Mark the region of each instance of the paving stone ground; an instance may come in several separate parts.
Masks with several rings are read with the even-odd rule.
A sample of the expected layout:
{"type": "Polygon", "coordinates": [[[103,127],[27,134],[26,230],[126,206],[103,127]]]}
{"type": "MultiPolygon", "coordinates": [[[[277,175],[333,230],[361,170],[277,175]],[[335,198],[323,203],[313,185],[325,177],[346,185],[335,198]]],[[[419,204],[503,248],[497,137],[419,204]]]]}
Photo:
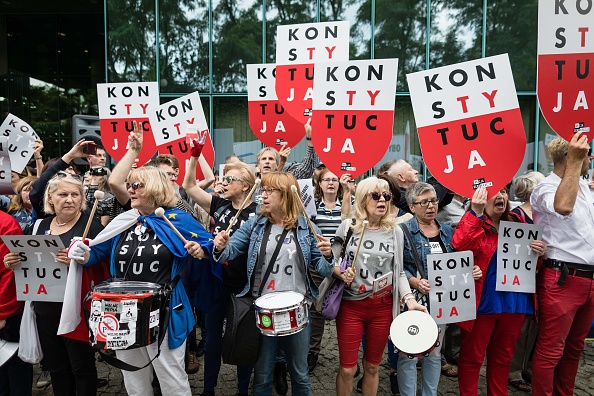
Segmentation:
{"type": "MultiPolygon", "coordinates": [[[[329,396],[335,394],[335,378],[338,367],[338,352],[336,340],[336,329],[333,321],[326,323],[323,345],[316,370],[311,376],[312,392],[314,396],[320,395],[329,396]]],[[[576,380],[575,395],[579,396],[594,395],[594,346],[592,341],[588,341],[580,362],[579,370],[576,380]]],[[[97,391],[99,396],[117,396],[126,395],[122,377],[120,371],[103,362],[97,362],[99,377],[109,379],[109,385],[97,391]]],[[[235,396],[237,392],[237,386],[235,366],[226,365],[222,364],[216,394],[223,396],[235,396]]],[[[390,395],[389,371],[386,351],[386,358],[381,365],[378,395],[390,395]]],[[[458,395],[457,379],[441,376],[438,393],[440,395],[458,395]]],[[[190,379],[193,395],[200,395],[203,390],[203,376],[202,369],[196,374],[190,375],[190,379]]],[[[479,395],[486,395],[485,365],[482,367],[479,388],[479,395]]],[[[44,390],[34,389],[33,396],[54,396],[50,387],[44,390]]],[[[509,387],[509,394],[513,396],[526,396],[526,394],[509,387]]],[[[34,381],[39,377],[39,367],[36,365],[34,381]]],[[[357,394],[353,388],[353,396],[357,394]]],[[[200,359],[202,365],[204,360],[200,359]]],[[[165,396],[175,396],[168,394],[165,396]]],[[[288,395],[291,395],[290,389],[288,395]]]]}

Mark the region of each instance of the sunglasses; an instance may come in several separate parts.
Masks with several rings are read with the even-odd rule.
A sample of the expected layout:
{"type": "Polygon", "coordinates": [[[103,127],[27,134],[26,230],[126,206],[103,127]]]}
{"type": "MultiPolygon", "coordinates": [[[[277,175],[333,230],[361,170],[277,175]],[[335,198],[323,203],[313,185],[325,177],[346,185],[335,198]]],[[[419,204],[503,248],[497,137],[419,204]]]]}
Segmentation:
{"type": "Polygon", "coordinates": [[[245,181],[241,178],[231,175],[227,175],[222,178],[222,181],[227,184],[230,184],[235,180],[242,182],[244,182],[245,181]]]}
{"type": "Polygon", "coordinates": [[[54,177],[55,178],[65,178],[69,177],[79,181],[82,182],[83,180],[82,176],[81,176],[77,174],[71,174],[66,172],[60,171],[59,172],[58,171],[54,177]]]}
{"type": "Polygon", "coordinates": [[[379,201],[381,198],[382,196],[385,200],[386,201],[391,201],[392,197],[392,194],[387,192],[381,192],[383,193],[375,192],[376,191],[368,193],[368,195],[375,201],[379,201]]]}
{"type": "Polygon", "coordinates": [[[140,188],[144,187],[145,186],[143,183],[136,181],[138,182],[128,183],[127,181],[125,185],[127,190],[131,188],[135,191],[140,188]]]}

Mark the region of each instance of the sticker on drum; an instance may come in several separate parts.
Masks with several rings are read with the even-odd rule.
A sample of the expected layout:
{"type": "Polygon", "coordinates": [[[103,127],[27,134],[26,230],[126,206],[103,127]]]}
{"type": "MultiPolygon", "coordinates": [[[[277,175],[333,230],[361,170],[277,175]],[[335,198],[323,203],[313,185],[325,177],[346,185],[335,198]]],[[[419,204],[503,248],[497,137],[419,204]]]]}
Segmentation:
{"type": "Polygon", "coordinates": [[[300,331],[308,325],[308,307],[306,302],[304,296],[299,293],[288,291],[286,292],[277,292],[266,294],[255,301],[256,311],[256,323],[263,335],[280,336],[294,334],[300,331]]]}
{"type": "Polygon", "coordinates": [[[435,321],[430,315],[420,311],[408,311],[398,315],[393,321],[390,327],[390,337],[396,349],[410,358],[419,357],[423,356],[431,352],[439,343],[439,333],[437,325],[435,321]]]}

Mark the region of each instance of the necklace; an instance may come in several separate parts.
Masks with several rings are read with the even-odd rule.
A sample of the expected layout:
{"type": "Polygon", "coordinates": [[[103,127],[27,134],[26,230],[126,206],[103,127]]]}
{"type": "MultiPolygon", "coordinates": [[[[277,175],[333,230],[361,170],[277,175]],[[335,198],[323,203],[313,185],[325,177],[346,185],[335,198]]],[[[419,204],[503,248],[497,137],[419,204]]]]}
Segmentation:
{"type": "Polygon", "coordinates": [[[71,222],[78,217],[78,215],[76,216],[72,219],[71,219],[68,221],[63,223],[59,223],[57,220],[57,216],[55,219],[55,223],[57,227],[62,227],[66,225],[71,222]]]}

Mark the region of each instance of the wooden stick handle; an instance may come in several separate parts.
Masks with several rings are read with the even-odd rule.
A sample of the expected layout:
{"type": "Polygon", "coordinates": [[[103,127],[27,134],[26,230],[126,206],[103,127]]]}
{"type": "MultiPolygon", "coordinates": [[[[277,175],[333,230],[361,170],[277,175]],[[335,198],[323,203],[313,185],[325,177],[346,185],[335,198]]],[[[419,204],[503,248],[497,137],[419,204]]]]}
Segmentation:
{"type": "Polygon", "coordinates": [[[226,233],[229,233],[230,230],[237,220],[240,214],[243,210],[246,204],[251,198],[257,188],[260,184],[260,179],[256,179],[256,181],[249,193],[244,200],[241,206],[234,217],[232,219],[229,224],[229,225],[226,230],[226,233]]]}
{"type": "Polygon", "coordinates": [[[97,208],[99,200],[103,198],[104,196],[104,192],[100,191],[95,191],[94,196],[95,200],[88,220],[82,236],[82,240],[84,241],[85,240],[87,236],[97,208]]]}
{"type": "Polygon", "coordinates": [[[183,236],[177,229],[170,221],[165,215],[162,215],[163,219],[167,222],[171,229],[176,233],[179,238],[183,241],[184,245],[188,243],[188,242],[183,236]]]}
{"type": "Polygon", "coordinates": [[[368,224],[368,221],[366,220],[364,221],[363,222],[363,229],[357,246],[355,254],[353,259],[352,268],[354,272],[355,270],[355,264],[361,245],[362,244],[365,231],[368,224]]]}
{"type": "Polygon", "coordinates": [[[291,185],[291,190],[295,193],[297,201],[299,202],[300,208],[302,212],[302,213],[306,219],[309,228],[312,233],[316,239],[318,243],[321,242],[321,241],[316,232],[312,222],[311,221],[307,213],[304,205],[299,194],[297,189],[295,185],[291,185]]]}

